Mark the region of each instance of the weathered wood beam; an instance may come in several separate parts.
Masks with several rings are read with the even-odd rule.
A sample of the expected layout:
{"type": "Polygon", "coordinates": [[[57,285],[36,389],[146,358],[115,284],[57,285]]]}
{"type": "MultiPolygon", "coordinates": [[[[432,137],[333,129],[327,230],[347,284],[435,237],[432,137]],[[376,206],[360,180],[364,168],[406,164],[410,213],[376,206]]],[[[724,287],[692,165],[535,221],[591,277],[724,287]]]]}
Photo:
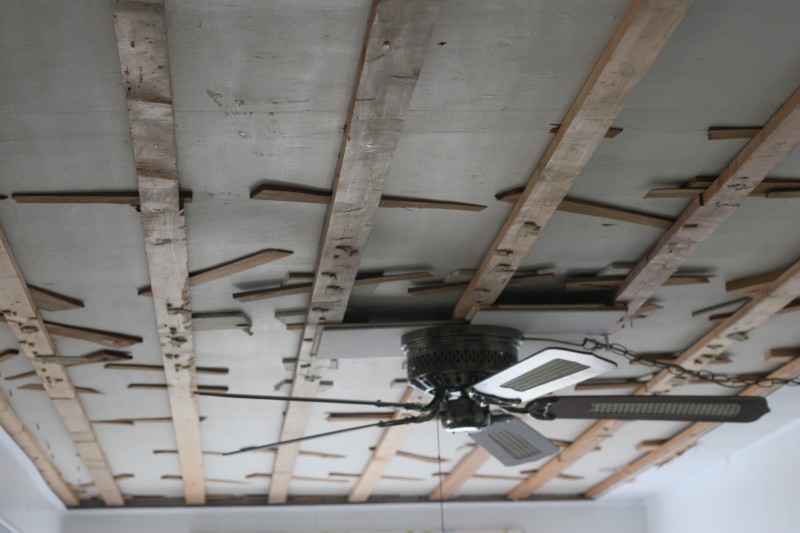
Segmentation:
{"type": "Polygon", "coordinates": [[[783,269],[779,269],[741,278],[736,279],[726,282],[725,287],[726,292],[731,292],[749,296],[762,290],[777,279],[783,273],[783,269]]]}
{"type": "Polygon", "coordinates": [[[765,351],[764,357],[766,362],[787,362],[799,357],[800,357],[800,347],[784,347],[782,348],[775,348],[765,351]]]}
{"type": "MultiPolygon", "coordinates": [[[[38,391],[47,392],[46,386],[42,383],[29,383],[16,388],[17,390],[38,391]]],[[[79,394],[104,394],[96,389],[87,387],[74,386],[75,392],[79,394]]]]}
{"type": "Polygon", "coordinates": [[[127,98],[137,175],[141,217],[156,320],[161,346],[168,392],[181,468],[186,502],[191,505],[205,505],[204,471],[198,407],[193,393],[197,390],[184,213],[179,190],[174,120],[167,39],[167,23],[163,4],[124,0],[117,0],[114,17],[120,61],[127,98]]]}
{"type": "Polygon", "coordinates": [[[72,489],[64,480],[49,455],[23,423],[7,401],[5,395],[0,391],[0,426],[7,433],[34,464],[44,480],[62,502],[68,507],[75,507],[79,505],[80,501],[72,489]]]}
{"type": "MultiPolygon", "coordinates": [[[[800,297],[800,259],[779,277],[732,315],[699,339],[671,362],[693,370],[699,370],[735,343],[746,339],[747,333],[757,327],[776,314],[795,298],[800,297]]],[[[610,437],[624,425],[621,421],[599,420],[556,458],[545,464],[539,471],[509,493],[508,497],[512,499],[525,499],[545,484],[568,468],[606,439],[610,437]]],[[[653,378],[639,386],[633,395],[648,395],[664,393],[670,390],[673,375],[664,370],[657,373],[653,378]]]]}
{"type": "Polygon", "coordinates": [[[8,349],[0,353],[0,363],[10,360],[16,357],[19,353],[19,351],[15,349],[8,349]]]}
{"type": "Polygon", "coordinates": [[[91,421],[92,424],[124,425],[134,425],[138,423],[172,423],[173,421],[172,417],[153,417],[149,418],[123,418],[117,419],[95,420],[91,421]]]}
{"type": "MultiPolygon", "coordinates": [[[[348,503],[366,502],[380,479],[385,475],[385,471],[396,454],[411,429],[411,425],[404,425],[385,428],[368,461],[348,497],[348,503]]],[[[425,398],[424,394],[414,389],[408,388],[401,399],[401,403],[422,403],[425,398]]],[[[391,420],[397,420],[410,414],[402,410],[394,413],[391,420]]]]}
{"type": "Polygon", "coordinates": [[[82,356],[37,356],[38,361],[45,364],[54,364],[64,366],[72,366],[114,361],[127,361],[132,359],[132,356],[126,353],[107,350],[101,350],[82,356]]]}
{"type": "MultiPolygon", "coordinates": [[[[343,479],[337,479],[302,476],[295,476],[291,476],[291,481],[302,481],[320,483],[348,483],[348,481],[343,479]]],[[[245,476],[248,479],[273,479],[275,475],[268,473],[253,473],[245,476]]]]}
{"type": "MultiPolygon", "coordinates": [[[[225,479],[209,478],[205,478],[204,482],[208,483],[227,484],[246,485],[249,483],[245,481],[225,479]]],[[[161,475],[161,480],[184,481],[183,476],[177,475],[161,475]]]]}
{"type": "MultiPolygon", "coordinates": [[[[103,192],[63,192],[41,193],[20,193],[12,194],[12,199],[19,203],[69,204],[109,204],[139,206],[140,202],[139,191],[107,191],[103,192]]],[[[181,203],[192,203],[192,191],[180,191],[179,194],[181,203]]]]}
{"type": "MultiPolygon", "coordinates": [[[[452,283],[443,283],[413,287],[409,288],[407,292],[411,295],[416,296],[462,291],[468,287],[469,282],[456,282],[452,283]]],[[[542,274],[520,275],[514,277],[509,281],[508,285],[521,285],[555,279],[555,274],[551,273],[544,273],[542,274]]]]}
{"type": "Polygon", "coordinates": [[[65,296],[55,292],[37,287],[29,286],[29,289],[34,302],[40,310],[51,311],[60,311],[83,308],[85,304],[80,300],[65,296]]]}
{"type": "MultiPolygon", "coordinates": [[[[293,254],[293,252],[284,250],[272,249],[267,249],[251,254],[204,269],[189,274],[189,285],[192,287],[197,286],[226,277],[281,259],[293,254]]],[[[146,287],[139,290],[138,294],[144,296],[151,296],[152,292],[150,287],[146,287]]]]}
{"type": "MultiPolygon", "coordinates": [[[[381,479],[389,480],[404,481],[424,481],[426,478],[410,477],[406,476],[386,475],[385,474],[381,476],[381,479]]],[[[362,474],[356,473],[329,472],[329,476],[333,477],[354,478],[360,478],[362,474]]]]}
{"type": "MultiPolygon", "coordinates": [[[[662,464],[688,448],[695,445],[699,439],[721,425],[717,423],[702,422],[693,424],[644,456],[589,489],[585,494],[587,498],[596,499],[621,484],[631,480],[653,466],[662,464]]],[[[800,358],[791,361],[768,375],[767,379],[793,379],[800,376],[800,358]]],[[[739,396],[751,397],[756,396],[768,396],[777,390],[781,386],[766,388],[751,386],[740,392],[739,396]]]]}
{"type": "MultiPolygon", "coordinates": [[[[134,390],[166,390],[171,393],[171,385],[169,384],[132,383],[126,388],[134,390]]],[[[215,393],[228,392],[228,386],[208,385],[196,385],[195,390],[198,392],[213,392],[215,393]]]]}
{"type": "MultiPolygon", "coordinates": [[[[301,283],[292,285],[234,293],[233,298],[241,302],[248,302],[299,294],[306,294],[311,292],[313,283],[301,283]]],[[[392,282],[425,279],[431,278],[433,276],[428,272],[421,271],[398,274],[383,275],[383,273],[377,274],[369,274],[357,275],[352,286],[365,286],[392,282]]]]}
{"type": "MultiPolygon", "coordinates": [[[[109,363],[104,366],[105,369],[118,370],[149,371],[160,372],[164,372],[163,366],[159,365],[136,364],[122,363],[109,363]]],[[[230,372],[227,368],[219,367],[198,367],[196,369],[197,374],[216,375],[226,375],[230,372]]]]}
{"type": "MultiPolygon", "coordinates": [[[[309,203],[329,205],[331,198],[331,192],[297,186],[264,184],[251,191],[250,197],[254,199],[274,201],[309,203]]],[[[487,206],[476,204],[441,200],[388,196],[380,197],[378,208],[404,208],[435,209],[465,211],[478,212],[484,210],[487,206]]]]}
{"type": "Polygon", "coordinates": [[[78,392],[65,368],[51,365],[46,367],[35,358],[40,355],[59,355],[36,305],[4,233],[0,229],[0,310],[18,342],[21,350],[26,356],[42,381],[40,385],[49,395],[71,438],[81,459],[90,475],[97,485],[101,497],[107,506],[117,506],[125,504],[122,495],[113,479],[111,471],[79,397],[78,392]]]}
{"type": "MultiPolygon", "coordinates": [[[[716,177],[700,176],[692,179],[681,187],[675,188],[655,188],[650,190],[644,197],[649,199],[670,198],[700,197],[705,191],[714,181],[716,177]]],[[[794,179],[770,178],[770,177],[765,178],[750,192],[749,197],[779,198],[782,194],[787,194],[783,197],[793,197],[800,189],[800,180],[794,179]]]]}
{"type": "Polygon", "coordinates": [[[14,381],[24,379],[31,377],[37,376],[37,372],[34,370],[30,370],[32,371],[27,371],[22,373],[9,376],[3,378],[8,381],[14,381]]]}
{"type": "MultiPolygon", "coordinates": [[[[48,333],[51,335],[76,339],[103,345],[115,348],[127,347],[136,344],[141,343],[142,339],[138,337],[122,334],[51,322],[43,321],[43,323],[48,329],[48,333]]],[[[6,322],[6,317],[0,317],[0,322],[6,322]]]]}
{"type": "MultiPolygon", "coordinates": [[[[557,207],[558,211],[631,223],[664,229],[669,228],[673,221],[665,217],[591,201],[583,200],[566,196],[557,207]]],[[[524,187],[520,187],[494,195],[497,200],[515,204],[524,191],[524,187]]]]}
{"type": "Polygon", "coordinates": [[[454,317],[461,318],[467,317],[475,306],[491,304],[495,301],[521,264],[541,232],[566,196],[576,178],[587,164],[631,94],[655,60],[683,18],[690,4],[691,0],[653,0],[646,2],[634,2],[622,20],[617,30],[592,71],[535,171],[500,232],[483,259],[476,274],[454,310],[454,317]]]}
{"type": "MultiPolygon", "coordinates": [[[[623,128],[610,127],[606,132],[604,136],[606,138],[616,138],[619,134],[623,132],[623,128]]],[[[550,130],[549,128],[549,133],[553,134],[557,134],[562,125],[560,124],[552,124],[550,130]]]]}
{"type": "MultiPolygon", "coordinates": [[[[342,321],[380,200],[389,166],[398,141],[440,5],[440,1],[416,0],[385,0],[374,3],[367,22],[367,33],[359,64],[334,179],[332,199],[326,215],[308,312],[297,358],[299,363],[309,360],[312,364],[296,364],[291,396],[315,396],[319,387],[319,372],[314,362],[321,331],[317,325],[342,321]]],[[[270,503],[285,503],[299,445],[280,446],[275,458],[268,499],[270,503]]],[[[312,413],[311,403],[288,403],[279,440],[302,437],[312,413]]]]}
{"type": "Polygon", "coordinates": [[[615,302],[628,304],[628,317],[635,313],[655,292],[728,218],[751,192],[800,142],[800,89],[798,89],[707,189],[687,207],[679,218],[627,277],[615,294],[615,302]]]}
{"type": "MultiPolygon", "coordinates": [[[[565,292],[594,291],[612,290],[619,287],[625,280],[625,276],[585,276],[568,278],[565,283],[565,292]]],[[[710,277],[702,275],[683,275],[677,274],[669,277],[663,284],[665,286],[676,286],[705,284],[709,283],[710,277]]]]}

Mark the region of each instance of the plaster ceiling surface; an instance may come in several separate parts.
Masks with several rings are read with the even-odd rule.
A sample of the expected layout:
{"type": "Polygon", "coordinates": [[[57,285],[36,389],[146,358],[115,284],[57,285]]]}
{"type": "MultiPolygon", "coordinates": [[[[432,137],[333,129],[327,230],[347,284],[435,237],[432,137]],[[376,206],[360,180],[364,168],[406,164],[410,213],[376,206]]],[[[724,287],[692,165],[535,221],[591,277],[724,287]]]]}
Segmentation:
{"type": "MultiPolygon", "coordinates": [[[[199,385],[225,386],[234,394],[284,394],[294,373],[282,360],[296,356],[301,334],[275,318],[277,312],[307,309],[306,294],[240,304],[234,292],[279,285],[288,273],[314,273],[326,206],[252,200],[249,192],[260,184],[284,184],[331,190],[371,5],[367,0],[278,1],[168,0],[167,15],[180,185],[194,194],[186,212],[190,272],[268,248],[291,250],[291,256],[191,289],[194,312],[243,311],[252,322],[252,335],[240,330],[194,332],[197,366],[228,368],[228,375],[198,375],[199,385]]],[[[481,213],[422,209],[380,209],[359,267],[365,272],[425,269],[439,281],[456,270],[475,270],[512,209],[494,194],[525,184],[553,138],[549,128],[561,122],[628,7],[628,1],[494,1],[444,0],[426,50],[423,66],[386,179],[384,194],[486,204],[481,213]]],[[[719,174],[747,142],[706,140],[708,126],[759,126],[766,122],[800,84],[800,44],[796,38],[800,6],[791,0],[696,2],[615,121],[623,134],[603,141],[571,189],[570,196],[677,219],[689,200],[643,198],[650,188],[678,186],[694,176],[719,174]]],[[[2,3],[0,16],[0,193],[137,190],[136,170],[110,1],[31,1],[2,3]]],[[[84,309],[43,313],[45,320],[142,337],[142,342],[127,348],[135,363],[158,365],[162,360],[152,301],[136,292],[150,283],[139,213],[128,205],[26,204],[0,200],[0,223],[28,283],[83,300],[84,309]]],[[[800,254],[797,199],[748,198],[681,268],[711,277],[707,285],[661,287],[652,298],[662,309],[628,323],[611,338],[641,352],[679,352],[711,329],[707,314],[693,316],[693,312],[737,298],[725,292],[725,281],[789,266],[800,254]]],[[[557,211],[525,259],[521,271],[555,273],[554,280],[506,290],[499,302],[537,304],[579,301],[562,289],[566,276],[595,274],[613,263],[637,263],[662,236],[662,229],[557,211]]],[[[93,425],[113,473],[134,475],[117,483],[125,496],[183,497],[182,483],[161,477],[182,475],[177,455],[152,452],[177,449],[172,424],[97,425],[93,425]]],[[[398,336],[340,330],[322,341],[393,348],[381,353],[324,358],[320,397],[400,400],[406,371],[398,336]]],[[[301,449],[342,457],[298,456],[289,495],[347,497],[383,431],[373,428],[303,443],[301,449]]],[[[131,383],[164,384],[164,374],[87,365],[69,370],[75,384],[101,393],[80,395],[91,420],[171,416],[166,391],[129,389],[131,383]]],[[[22,355],[0,364],[0,390],[70,484],[92,482],[46,393],[17,389],[39,379],[7,380],[32,368],[22,355]]],[[[285,403],[199,397],[203,450],[223,452],[279,440],[285,403]]],[[[641,455],[639,441],[670,438],[686,424],[634,422],[585,457],[539,492],[576,497],[641,455]]],[[[639,498],[670,485],[796,419],[788,391],[776,394],[778,409],[756,424],[737,427],[735,445],[718,446],[713,433],[680,459],[612,493],[612,497],[639,498]]],[[[411,281],[355,288],[348,309],[364,318],[449,319],[460,292],[410,297],[411,281]]],[[[204,456],[209,496],[267,496],[269,479],[250,475],[272,473],[274,453],[204,456]]],[[[779,365],[763,361],[767,349],[800,344],[796,312],[773,317],[727,351],[733,362],[713,368],[726,373],[771,371],[779,365]]],[[[375,498],[424,498],[438,486],[438,464],[395,456],[372,493],[375,498]]],[[[440,470],[448,473],[470,449],[471,438],[449,434],[432,422],[411,428],[400,450],[444,459],[440,470]]],[[[547,461],[510,468],[491,458],[457,493],[464,497],[501,498],[520,482],[484,476],[521,478],[547,461]]],[[[359,406],[315,405],[305,434],[338,430],[358,422],[327,421],[327,414],[378,410],[359,406]]],[[[589,421],[561,420],[530,424],[549,438],[572,442],[591,426],[589,421]]],[[[61,355],[82,355],[98,349],[93,343],[56,337],[61,355]]],[[[800,154],[790,154],[770,176],[800,178],[800,154]]],[[[641,377],[652,371],[611,356],[620,367],[606,377],[641,377]]],[[[736,391],[700,384],[676,388],[675,393],[727,395],[736,391]]],[[[0,327],[0,350],[18,347],[13,333],[0,327]]],[[[580,341],[586,333],[579,322],[563,340],[580,341]]],[[[525,342],[523,356],[548,346],[540,342],[525,342]]],[[[89,486],[80,496],[91,500],[99,494],[89,486]]]]}

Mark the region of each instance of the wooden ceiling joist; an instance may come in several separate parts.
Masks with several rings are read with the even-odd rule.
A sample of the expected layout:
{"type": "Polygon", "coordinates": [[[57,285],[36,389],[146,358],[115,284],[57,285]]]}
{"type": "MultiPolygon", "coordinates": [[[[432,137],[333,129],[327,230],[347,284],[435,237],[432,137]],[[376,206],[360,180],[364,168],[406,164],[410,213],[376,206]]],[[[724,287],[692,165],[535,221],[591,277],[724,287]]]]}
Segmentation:
{"type": "MultiPolygon", "coordinates": [[[[746,339],[747,333],[778,313],[795,298],[800,297],[800,260],[798,260],[777,279],[766,287],[763,291],[681,353],[672,363],[691,369],[699,370],[735,343],[746,339]]],[[[525,499],[588,453],[623,426],[622,421],[600,420],[594,424],[556,458],[545,464],[539,471],[508,494],[509,499],[525,499]]],[[[670,388],[674,375],[664,369],[636,389],[634,395],[649,395],[667,392],[670,388]]]]}
{"type": "Polygon", "coordinates": [[[15,349],[8,349],[0,353],[0,363],[10,360],[16,357],[19,353],[19,351],[15,349]]]}
{"type": "MultiPolygon", "coordinates": [[[[426,295],[460,291],[468,288],[469,282],[455,282],[451,283],[442,283],[418,286],[409,288],[407,292],[411,295],[416,296],[422,296],[426,295]]],[[[555,279],[555,274],[551,273],[536,274],[520,275],[515,276],[509,281],[508,285],[524,285],[537,282],[551,280],[555,279]]]]}
{"type": "MultiPolygon", "coordinates": [[[[440,5],[440,1],[418,0],[385,0],[374,2],[368,19],[365,43],[360,60],[334,179],[333,192],[325,220],[308,311],[298,353],[291,396],[315,396],[319,388],[320,374],[314,362],[320,332],[318,325],[342,321],[380,200],[389,166],[398,141],[440,5]]],[[[286,503],[299,444],[280,447],[276,454],[269,492],[269,503],[286,503]]],[[[312,412],[311,403],[288,403],[279,441],[303,436],[312,412]]]]}
{"type": "MultiPolygon", "coordinates": [[[[568,278],[565,283],[565,291],[567,292],[612,290],[618,288],[624,281],[626,277],[620,276],[585,276],[579,277],[568,278]]],[[[675,286],[705,284],[709,283],[709,276],[699,275],[682,275],[679,274],[668,277],[663,286],[675,286]]]]}
{"type": "MultiPolygon", "coordinates": [[[[59,355],[30,292],[4,233],[0,229],[0,309],[17,340],[21,349],[42,381],[42,386],[50,397],[69,434],[78,454],[96,485],[105,504],[109,506],[124,506],[124,499],[113,479],[113,475],[80,399],[78,391],[64,367],[52,365],[46,367],[35,358],[40,355],[59,355]]],[[[27,451],[36,452],[36,448],[26,441],[27,436],[21,435],[27,451]]],[[[14,423],[13,417],[9,414],[8,423],[14,423]]],[[[46,479],[55,480],[50,472],[46,479]]],[[[59,489],[58,494],[63,498],[65,493],[59,489]]]]}
{"type": "Polygon", "coordinates": [[[62,295],[52,291],[29,285],[29,289],[35,303],[39,309],[47,311],[61,311],[82,308],[84,307],[83,301],[62,295]]]}
{"type": "MultiPolygon", "coordinates": [[[[250,197],[254,199],[274,201],[309,203],[329,205],[331,200],[331,192],[289,185],[280,185],[264,184],[251,191],[250,197]]],[[[487,206],[478,204],[441,200],[387,196],[381,196],[378,207],[382,208],[429,209],[435,209],[478,212],[484,210],[487,206]]]]}
{"type": "MultiPolygon", "coordinates": [[[[48,329],[50,335],[70,338],[107,346],[114,348],[122,348],[143,342],[141,338],[129,335],[58,323],[43,321],[43,323],[48,329]]],[[[6,322],[5,317],[0,317],[0,322],[6,322]]]]}
{"type": "Polygon", "coordinates": [[[182,475],[186,503],[190,505],[205,505],[204,473],[199,413],[194,393],[197,389],[192,324],[185,222],[179,186],[169,57],[167,43],[167,23],[163,3],[118,0],[114,14],[117,43],[127,100],[137,174],[140,209],[154,307],[182,475]]]}
{"type": "MultiPolygon", "coordinates": [[[[501,230],[454,310],[454,318],[468,317],[477,306],[493,304],[519,267],[548,221],[566,197],[574,181],[586,165],[634,90],[651,66],[682,20],[691,4],[691,0],[651,0],[632,4],[588,78],[501,230]]],[[[489,458],[489,453],[472,450],[443,481],[443,497],[452,498],[458,490],[489,458]]],[[[438,496],[438,489],[428,497],[435,500],[438,496]]],[[[589,449],[597,448],[593,441],[589,449]]],[[[576,441],[571,447],[580,445],[576,441]]]]}
{"type": "Polygon", "coordinates": [[[800,142],[800,89],[798,89],[707,189],[687,207],[676,222],[638,264],[619,288],[615,296],[615,302],[628,304],[628,316],[636,312],[693,253],[704,242],[721,226],[751,192],[800,142]]]}
{"type": "Polygon", "coordinates": [[[651,0],[632,4],[584,85],[497,237],[490,247],[470,285],[455,308],[454,317],[461,318],[468,316],[475,306],[493,303],[521,264],[537,238],[568,193],[574,181],[586,165],[634,90],[651,66],[683,18],[690,4],[691,0],[651,0]]]}
{"type": "Polygon", "coordinates": [[[68,507],[77,507],[80,502],[73,490],[64,480],[49,455],[25,426],[7,401],[4,394],[0,393],[0,426],[7,433],[34,464],[47,484],[64,504],[68,507]]]}
{"type": "MultiPolygon", "coordinates": [[[[585,494],[586,498],[595,499],[616,487],[633,479],[651,467],[663,464],[686,449],[695,445],[700,438],[720,426],[722,424],[703,422],[693,424],[632,463],[589,489],[585,494]]],[[[766,379],[793,379],[800,376],[800,359],[795,359],[768,375],[766,379]]],[[[764,388],[756,386],[751,386],[740,392],[739,396],[751,397],[756,396],[767,396],[778,390],[779,386],[764,388]]]]}
{"type": "Polygon", "coordinates": [[[707,131],[707,136],[709,140],[719,140],[742,139],[751,139],[757,135],[761,131],[762,127],[709,127],[707,131]]]}
{"type": "MultiPolygon", "coordinates": [[[[19,203],[67,204],[109,204],[138,206],[140,203],[139,191],[105,191],[103,192],[64,192],[42,193],[18,193],[12,194],[12,199],[19,203]]],[[[192,191],[179,191],[181,203],[192,203],[192,191]]]]}

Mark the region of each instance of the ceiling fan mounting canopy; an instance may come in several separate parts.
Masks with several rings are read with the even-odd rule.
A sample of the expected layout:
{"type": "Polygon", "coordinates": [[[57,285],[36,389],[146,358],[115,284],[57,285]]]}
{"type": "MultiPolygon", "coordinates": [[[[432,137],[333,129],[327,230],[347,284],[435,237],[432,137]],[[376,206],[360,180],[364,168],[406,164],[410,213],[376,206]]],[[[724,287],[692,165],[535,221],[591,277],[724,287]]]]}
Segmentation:
{"type": "Polygon", "coordinates": [[[523,334],[515,329],[496,326],[478,326],[460,325],[429,328],[408,333],[402,337],[402,347],[407,357],[407,372],[410,385],[424,392],[432,394],[437,391],[445,391],[447,396],[460,397],[461,393],[473,385],[517,363],[523,334]]]}

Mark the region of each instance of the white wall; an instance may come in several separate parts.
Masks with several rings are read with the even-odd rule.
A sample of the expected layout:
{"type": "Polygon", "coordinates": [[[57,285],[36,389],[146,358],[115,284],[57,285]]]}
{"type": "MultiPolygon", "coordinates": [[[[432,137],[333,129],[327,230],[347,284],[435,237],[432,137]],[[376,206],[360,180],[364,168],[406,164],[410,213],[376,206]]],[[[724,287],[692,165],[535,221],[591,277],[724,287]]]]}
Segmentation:
{"type": "Polygon", "coordinates": [[[7,530],[13,533],[59,533],[61,529],[61,511],[65,508],[50,491],[34,466],[8,435],[0,428],[0,532],[7,530]]]}
{"type": "Polygon", "coordinates": [[[744,450],[730,456],[727,460],[648,499],[646,503],[648,527],[648,533],[698,533],[715,532],[738,533],[766,532],[773,533],[797,533],[800,529],[800,422],[795,422],[744,450]]]}
{"type": "MultiPolygon", "coordinates": [[[[272,533],[329,532],[440,531],[439,504],[370,505],[338,507],[330,506],[265,508],[183,509],[144,512],[135,510],[113,511],[70,511],[64,522],[64,533],[139,533],[143,531],[150,533],[209,533],[214,532],[237,533],[272,533]]],[[[445,531],[468,531],[516,529],[529,533],[646,533],[646,521],[643,504],[554,503],[504,503],[483,504],[445,503],[445,531]]]]}

